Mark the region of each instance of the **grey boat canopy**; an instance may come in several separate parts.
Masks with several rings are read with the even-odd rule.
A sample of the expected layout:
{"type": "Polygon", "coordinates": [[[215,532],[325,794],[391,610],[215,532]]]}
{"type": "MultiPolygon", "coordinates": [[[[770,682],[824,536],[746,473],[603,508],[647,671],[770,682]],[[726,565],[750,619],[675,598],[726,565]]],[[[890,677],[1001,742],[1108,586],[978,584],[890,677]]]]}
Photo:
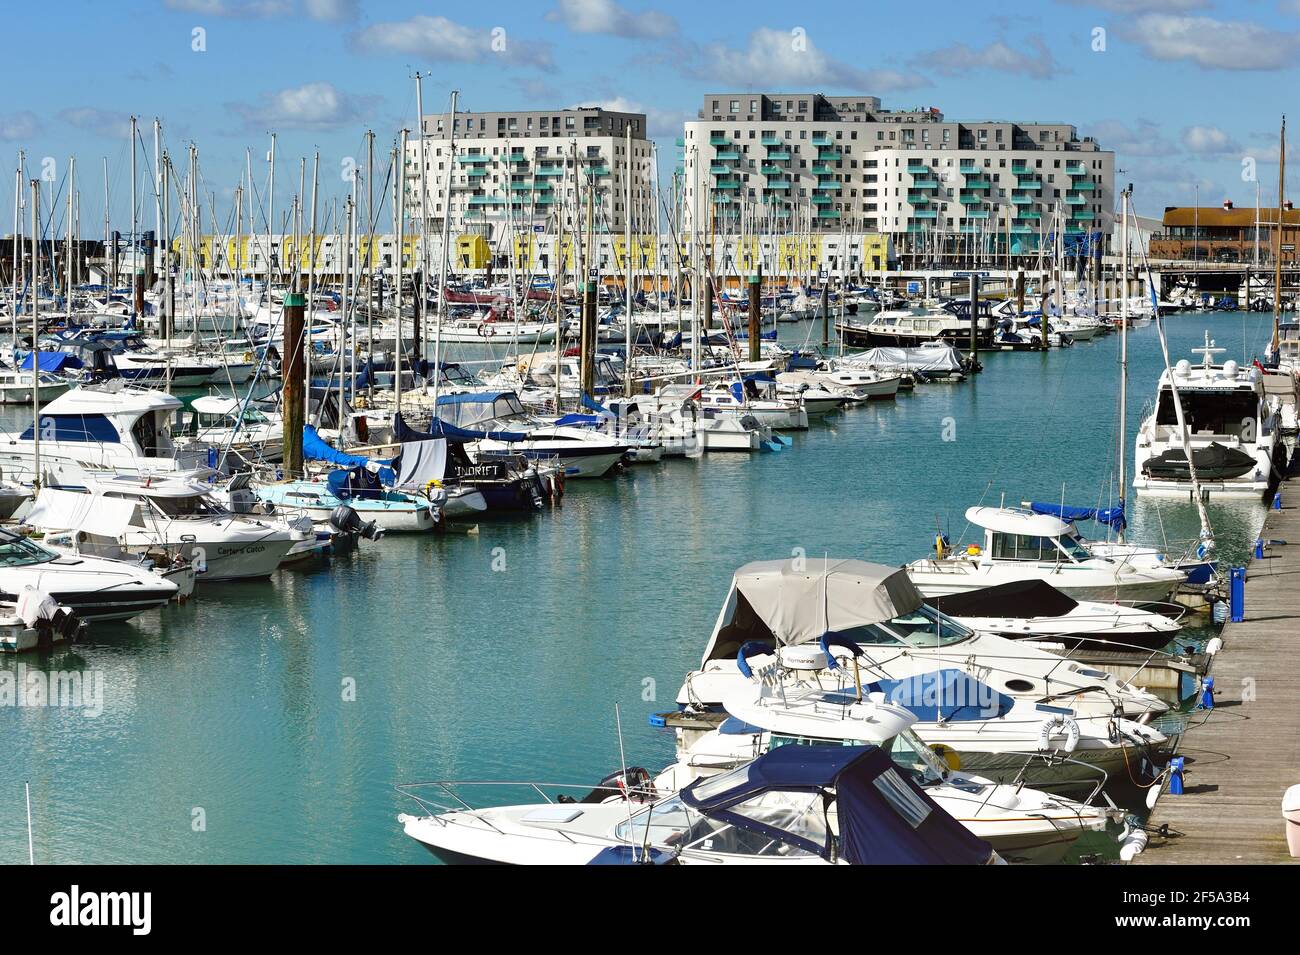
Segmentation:
{"type": "Polygon", "coordinates": [[[883,622],[914,611],[923,605],[923,598],[904,569],[850,559],[803,558],[777,561],[757,561],[745,565],[735,572],[732,585],[702,660],[702,666],[711,660],[733,656],[746,641],[761,641],[774,647],[818,641],[827,631],[842,631],[883,622]]]}

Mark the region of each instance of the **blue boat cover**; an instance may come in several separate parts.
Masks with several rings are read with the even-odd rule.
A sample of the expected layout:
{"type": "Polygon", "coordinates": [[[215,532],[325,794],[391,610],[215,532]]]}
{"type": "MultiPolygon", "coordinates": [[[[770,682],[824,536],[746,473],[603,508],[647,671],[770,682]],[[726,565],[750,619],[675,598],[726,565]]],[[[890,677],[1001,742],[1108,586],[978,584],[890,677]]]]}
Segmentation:
{"type": "MultiPolygon", "coordinates": [[[[62,352],[37,351],[39,370],[46,372],[58,372],[66,368],[82,368],[82,362],[74,355],[62,352]]],[[[32,352],[28,351],[20,366],[20,370],[32,370],[32,352]]]]}
{"type": "Polygon", "coordinates": [[[699,781],[681,791],[682,802],[706,815],[831,859],[834,849],[828,835],[826,844],[819,845],[804,836],[773,826],[769,814],[751,813],[743,803],[772,791],[824,793],[835,789],[840,837],[839,854],[852,865],[929,864],[984,864],[993,850],[943,810],[905,772],[895,767],[888,753],[874,746],[786,745],[772,749],[736,773],[736,783],[731,788],[698,798],[699,781]]]}
{"type": "Polygon", "coordinates": [[[583,407],[605,417],[616,417],[616,415],[589,395],[583,392],[581,396],[581,403],[583,407]]]}
{"type": "MultiPolygon", "coordinates": [[[[1009,713],[1015,703],[1012,699],[961,670],[949,668],[915,675],[903,680],[883,680],[863,686],[866,693],[883,692],[889,702],[903,707],[914,713],[920,722],[965,722],[999,718],[1009,713]]],[[[833,702],[846,702],[854,697],[853,693],[842,693],[833,702]]]]}
{"type": "Polygon", "coordinates": [[[1030,508],[1034,513],[1055,516],[1066,522],[1073,522],[1081,520],[1095,520],[1116,530],[1123,530],[1126,526],[1126,519],[1123,505],[1110,508],[1095,508],[1079,507],[1043,502],[1030,502],[1030,508]]]}
{"type": "Polygon", "coordinates": [[[393,426],[393,434],[398,443],[402,443],[432,440],[439,437],[431,433],[420,431],[407,424],[400,412],[395,412],[393,426]]]}
{"type": "Polygon", "coordinates": [[[444,421],[440,418],[436,417],[431,420],[431,434],[435,437],[444,437],[450,440],[460,442],[473,441],[486,438],[507,442],[527,440],[528,434],[520,432],[498,431],[486,432],[462,428],[444,421]]]}
{"type": "Polygon", "coordinates": [[[569,413],[555,420],[555,426],[596,426],[602,423],[603,417],[596,415],[587,415],[576,413],[569,413]]]}

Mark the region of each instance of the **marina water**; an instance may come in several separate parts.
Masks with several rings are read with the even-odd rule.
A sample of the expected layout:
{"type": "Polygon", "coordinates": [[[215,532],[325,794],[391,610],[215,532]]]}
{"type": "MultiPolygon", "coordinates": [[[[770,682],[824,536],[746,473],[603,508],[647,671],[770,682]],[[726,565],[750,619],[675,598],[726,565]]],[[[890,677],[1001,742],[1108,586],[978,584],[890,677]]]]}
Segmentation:
{"type": "MultiPolygon", "coordinates": [[[[371,863],[432,861],[395,823],[396,813],[414,808],[392,784],[426,779],[531,780],[593,784],[621,762],[616,703],[628,762],[657,769],[673,757],[672,736],[647,725],[647,715],[672,708],[683,674],[697,664],[734,570],[749,560],[826,555],[900,564],[932,550],[935,533],[972,541],[962,516],[966,506],[1035,499],[1090,505],[1111,503],[1116,455],[1119,335],[1044,354],[985,354],[985,372],[964,383],[923,385],[893,401],[849,409],[797,434],[785,452],[660,462],[609,480],[573,482],[561,506],[531,518],[480,523],[478,534],[392,536],[309,570],[280,570],[267,582],[200,585],[195,599],[119,624],[96,624],[83,645],[0,661],[5,672],[103,674],[103,712],[93,718],[82,708],[0,706],[0,861],[26,861],[27,833],[22,781],[30,780],[36,861],[52,863],[371,863]]],[[[1167,319],[1171,361],[1190,358],[1207,328],[1227,357],[1248,362],[1263,350],[1272,316],[1205,312],[1167,319]]],[[[1127,452],[1163,365],[1155,328],[1148,323],[1131,332],[1127,452]]],[[[1193,538],[1199,525],[1191,503],[1131,502],[1130,539],[1149,544],[1193,538]]],[[[1262,522],[1263,504],[1210,504],[1222,560],[1243,564],[1262,522]]],[[[806,324],[782,326],[782,339],[793,344],[821,331],[806,324]]],[[[5,412],[8,429],[25,427],[24,411],[5,412]]],[[[484,348],[465,348],[465,360],[487,357],[484,348]]]]}

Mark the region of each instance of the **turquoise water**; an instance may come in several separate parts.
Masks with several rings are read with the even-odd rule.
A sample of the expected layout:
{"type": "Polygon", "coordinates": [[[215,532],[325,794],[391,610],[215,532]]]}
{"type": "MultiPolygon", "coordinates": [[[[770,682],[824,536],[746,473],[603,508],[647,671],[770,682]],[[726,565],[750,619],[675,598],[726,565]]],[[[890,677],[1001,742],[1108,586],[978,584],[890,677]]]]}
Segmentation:
{"type": "MultiPolygon", "coordinates": [[[[104,711],[95,719],[67,709],[0,707],[0,863],[27,860],[23,780],[31,780],[36,859],[42,862],[374,863],[427,861],[430,857],[402,833],[394,816],[413,807],[392,784],[425,779],[533,779],[590,784],[620,764],[614,706],[620,707],[628,762],[657,768],[671,757],[671,738],[647,726],[646,715],[671,707],[684,672],[697,663],[734,570],[748,560],[789,556],[794,550],[899,563],[928,552],[938,527],[960,539],[967,505],[1035,498],[1105,504],[1115,458],[1118,335],[1050,353],[983,355],[986,371],[969,383],[928,385],[893,402],[853,409],[797,435],[787,452],[641,465],[617,480],[572,482],[562,505],[528,520],[481,524],[478,534],[383,540],[314,570],[280,572],[267,583],[202,585],[194,601],[92,631],[89,643],[48,655],[0,658],[0,669],[86,670],[104,675],[104,711]],[[345,700],[346,681],[355,681],[355,700],[345,700]]],[[[1189,355],[1207,327],[1232,358],[1249,360],[1267,339],[1268,316],[1194,315],[1168,321],[1173,361],[1189,355]]],[[[1135,503],[1131,539],[1154,543],[1193,536],[1198,525],[1190,504],[1135,503]]],[[[1131,380],[1128,446],[1162,365],[1153,326],[1130,335],[1131,380]]],[[[1241,563],[1263,517],[1261,506],[1211,507],[1224,558],[1241,563]]],[[[781,336],[798,341],[806,328],[792,325],[781,336]]]]}

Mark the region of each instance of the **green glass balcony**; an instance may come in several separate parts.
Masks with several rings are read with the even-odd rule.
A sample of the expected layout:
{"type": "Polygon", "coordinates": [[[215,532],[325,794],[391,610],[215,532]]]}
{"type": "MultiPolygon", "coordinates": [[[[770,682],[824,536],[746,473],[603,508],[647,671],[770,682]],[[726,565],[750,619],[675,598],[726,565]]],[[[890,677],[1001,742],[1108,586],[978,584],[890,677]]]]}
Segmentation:
{"type": "Polygon", "coordinates": [[[909,224],[906,229],[907,233],[917,234],[920,233],[928,233],[932,231],[932,227],[928,224],[909,224]]]}
{"type": "Polygon", "coordinates": [[[1022,235],[1031,234],[1036,234],[1038,230],[1035,225],[1019,224],[1013,223],[1010,230],[1012,234],[1018,234],[1022,235]]]}
{"type": "Polygon", "coordinates": [[[510,187],[511,191],[518,192],[525,192],[532,191],[533,187],[533,183],[524,179],[523,181],[515,181],[511,182],[510,187]]]}
{"type": "Polygon", "coordinates": [[[1088,203],[1089,199],[1080,194],[1071,193],[1067,193],[1064,199],[1065,204],[1072,206],[1082,206],[1088,203]]]}
{"type": "Polygon", "coordinates": [[[610,175],[610,170],[608,166],[600,165],[595,166],[591,166],[586,169],[586,174],[591,177],[604,177],[610,175]]]}
{"type": "Polygon", "coordinates": [[[972,209],[965,212],[965,219],[987,220],[990,216],[989,210],[972,209]]]}
{"type": "Polygon", "coordinates": [[[512,153],[507,158],[507,162],[514,165],[525,164],[529,162],[529,157],[522,153],[512,153]]]}
{"type": "Polygon", "coordinates": [[[1091,181],[1080,181],[1072,184],[1072,189],[1077,191],[1088,192],[1098,191],[1100,187],[1095,183],[1091,181]]]}
{"type": "Polygon", "coordinates": [[[1029,220],[1034,221],[1041,220],[1043,214],[1039,211],[1029,210],[1018,210],[1016,216],[1017,221],[1024,220],[1029,220]]]}
{"type": "Polygon", "coordinates": [[[834,198],[828,195],[815,195],[811,198],[811,202],[815,205],[828,205],[834,203],[834,198]]]}
{"type": "Polygon", "coordinates": [[[770,161],[787,161],[792,159],[792,154],[787,150],[781,150],[777,151],[769,152],[766,158],[770,161]]]}
{"type": "Polygon", "coordinates": [[[789,190],[791,186],[790,180],[786,179],[769,179],[766,188],[773,190],[789,190]]]}
{"type": "Polygon", "coordinates": [[[1076,221],[1094,221],[1097,217],[1096,213],[1090,210],[1076,210],[1071,213],[1071,220],[1076,221]]]}
{"type": "Polygon", "coordinates": [[[467,177],[471,179],[478,179],[486,177],[489,174],[487,170],[482,168],[471,168],[467,173],[467,177]]]}
{"type": "Polygon", "coordinates": [[[817,210],[816,217],[820,219],[840,218],[841,214],[839,210],[828,208],[822,208],[817,210]]]}
{"type": "Polygon", "coordinates": [[[713,197],[713,202],[715,205],[738,204],[738,200],[737,197],[722,193],[715,193],[713,197]]]}
{"type": "Polygon", "coordinates": [[[493,162],[490,156],[479,154],[465,154],[457,157],[457,163],[464,165],[485,165],[493,162]]]}
{"type": "Polygon", "coordinates": [[[991,180],[983,176],[969,176],[965,182],[965,189],[987,191],[993,186],[991,180]]]}
{"type": "Polygon", "coordinates": [[[1030,171],[1030,168],[1026,162],[1020,161],[1022,162],[1013,162],[1011,168],[1012,174],[1021,174],[1030,171]]]}
{"type": "Polygon", "coordinates": [[[764,146],[778,146],[783,145],[784,141],[780,137],[774,136],[763,136],[760,143],[764,146]]]}
{"type": "Polygon", "coordinates": [[[837,182],[820,182],[813,186],[813,192],[839,192],[841,188],[841,184],[837,182]]]}
{"type": "Polygon", "coordinates": [[[1083,235],[1086,231],[1083,227],[1070,225],[1066,225],[1065,232],[1066,235],[1083,235]]]}
{"type": "Polygon", "coordinates": [[[738,151],[730,150],[726,150],[724,151],[720,151],[715,154],[715,160],[723,162],[739,160],[741,155],[738,151]]]}
{"type": "Polygon", "coordinates": [[[1031,205],[1037,200],[1033,196],[1016,193],[1012,195],[1010,200],[1013,205],[1031,205]]]}
{"type": "Polygon", "coordinates": [[[822,133],[813,134],[811,141],[814,146],[827,146],[834,145],[835,140],[830,135],[822,133]]]}
{"type": "Polygon", "coordinates": [[[760,170],[763,175],[768,176],[779,176],[783,175],[787,172],[783,167],[771,165],[763,165],[760,170]]]}
{"type": "Polygon", "coordinates": [[[562,166],[556,165],[549,165],[547,166],[541,166],[534,170],[534,176],[539,177],[551,177],[549,178],[561,177],[565,174],[562,166]]]}
{"type": "Polygon", "coordinates": [[[921,192],[909,192],[907,195],[907,200],[914,205],[925,205],[931,203],[931,198],[927,193],[921,192]]]}
{"type": "Polygon", "coordinates": [[[731,173],[731,167],[726,165],[718,164],[710,165],[710,173],[714,175],[726,175],[731,173]]]}
{"type": "Polygon", "coordinates": [[[494,206],[504,204],[504,197],[493,195],[477,195],[469,197],[469,206],[494,206]]]}
{"type": "Polygon", "coordinates": [[[914,177],[912,185],[914,189],[935,190],[939,187],[939,182],[937,178],[928,175],[914,177]]]}
{"type": "Polygon", "coordinates": [[[910,160],[907,166],[907,172],[913,174],[928,173],[931,171],[931,167],[927,164],[910,160]]]}
{"type": "Polygon", "coordinates": [[[559,197],[552,194],[542,194],[535,197],[534,202],[539,205],[548,205],[553,204],[559,201],[559,197]]]}
{"type": "Polygon", "coordinates": [[[1029,179],[1021,178],[1017,184],[1017,189],[1022,192],[1039,192],[1043,189],[1041,180],[1035,178],[1029,179]]]}
{"type": "Polygon", "coordinates": [[[720,180],[715,185],[715,189],[721,191],[735,191],[741,189],[741,182],[737,180],[720,180]]]}
{"type": "Polygon", "coordinates": [[[835,171],[833,167],[823,164],[816,164],[811,167],[811,171],[813,174],[822,175],[834,174],[835,171]]]}
{"type": "Polygon", "coordinates": [[[982,197],[970,195],[959,195],[959,201],[962,205],[971,206],[983,204],[985,201],[982,197]]]}
{"type": "Polygon", "coordinates": [[[912,213],[912,219],[927,220],[937,220],[938,216],[938,210],[917,210],[912,213]]]}
{"type": "Polygon", "coordinates": [[[723,136],[711,136],[709,142],[713,146],[723,146],[730,145],[732,141],[729,137],[723,136]]]}

